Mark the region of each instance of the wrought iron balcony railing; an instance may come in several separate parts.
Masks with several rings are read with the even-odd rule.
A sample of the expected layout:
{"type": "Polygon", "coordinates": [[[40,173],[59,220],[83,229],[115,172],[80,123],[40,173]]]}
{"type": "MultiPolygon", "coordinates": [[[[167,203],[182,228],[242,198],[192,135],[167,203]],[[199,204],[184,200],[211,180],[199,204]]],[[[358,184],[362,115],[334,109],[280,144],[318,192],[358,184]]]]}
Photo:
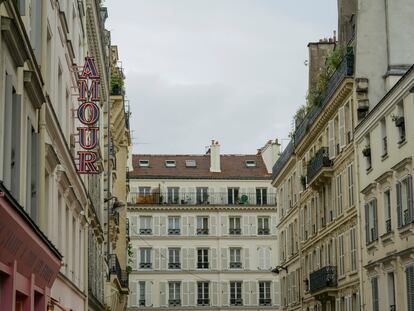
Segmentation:
{"type": "Polygon", "coordinates": [[[197,305],[202,306],[209,306],[210,304],[210,299],[206,298],[202,299],[197,299],[197,305]]]}
{"type": "Polygon", "coordinates": [[[327,147],[323,147],[318,150],[313,158],[309,161],[307,169],[307,181],[310,185],[315,176],[320,172],[322,168],[327,167],[331,167],[333,163],[332,162],[329,158],[328,148],[327,147]]]}
{"type": "Polygon", "coordinates": [[[180,235],[180,229],[168,229],[168,235],[180,235]]]}
{"type": "Polygon", "coordinates": [[[208,235],[209,233],[209,229],[207,228],[197,228],[197,235],[208,235]]]}
{"type": "Polygon", "coordinates": [[[140,235],[150,235],[152,234],[152,230],[151,228],[148,228],[144,229],[140,229],[139,231],[140,235]]]}
{"type": "Polygon", "coordinates": [[[268,228],[259,228],[258,231],[258,235],[269,235],[270,233],[270,229],[268,228]]]}
{"type": "Polygon", "coordinates": [[[181,306],[181,300],[179,299],[169,299],[169,306],[181,306]]]}
{"type": "Polygon", "coordinates": [[[230,262],[230,268],[235,269],[241,269],[242,267],[242,263],[240,262],[230,262]]]}
{"type": "Polygon", "coordinates": [[[179,263],[168,263],[168,268],[171,269],[180,269],[181,267],[181,263],[177,262],[179,263]]]}
{"type": "Polygon", "coordinates": [[[200,269],[208,269],[209,267],[209,262],[197,262],[197,268],[200,269]]]}
{"type": "Polygon", "coordinates": [[[292,139],[280,155],[279,158],[274,165],[272,169],[272,177],[273,179],[277,177],[280,173],[285,165],[289,160],[294,151],[294,143],[293,139],[292,139]]]}
{"type": "Polygon", "coordinates": [[[315,292],[320,290],[323,289],[331,287],[336,287],[337,285],[337,271],[335,266],[326,266],[310,274],[310,284],[309,286],[310,292],[315,292]]]}
{"type": "Polygon", "coordinates": [[[118,259],[116,254],[110,254],[108,259],[109,273],[111,274],[115,274],[117,277],[120,283],[122,288],[128,288],[129,279],[129,275],[126,271],[121,269],[118,259]]]}
{"type": "Polygon", "coordinates": [[[126,236],[129,237],[130,235],[130,230],[129,219],[127,218],[125,219],[126,231],[126,236]]]}
{"type": "Polygon", "coordinates": [[[269,298],[259,298],[259,305],[264,306],[271,306],[271,299],[269,298]]]}
{"type": "Polygon", "coordinates": [[[140,263],[139,265],[140,269],[152,269],[152,263],[140,263]]]}
{"type": "Polygon", "coordinates": [[[229,234],[232,235],[241,235],[241,228],[230,228],[229,230],[229,234]]]}
{"type": "Polygon", "coordinates": [[[196,192],[186,192],[178,190],[178,192],[174,195],[169,195],[165,192],[156,192],[149,194],[144,194],[137,192],[129,192],[128,204],[145,205],[201,205],[233,205],[266,206],[272,206],[276,205],[276,194],[274,193],[262,192],[262,190],[255,192],[239,192],[235,194],[226,192],[214,192],[212,191],[202,199],[197,196],[196,192]]]}
{"type": "Polygon", "coordinates": [[[239,298],[231,298],[230,301],[230,305],[235,306],[242,306],[243,304],[243,299],[239,298]]]}

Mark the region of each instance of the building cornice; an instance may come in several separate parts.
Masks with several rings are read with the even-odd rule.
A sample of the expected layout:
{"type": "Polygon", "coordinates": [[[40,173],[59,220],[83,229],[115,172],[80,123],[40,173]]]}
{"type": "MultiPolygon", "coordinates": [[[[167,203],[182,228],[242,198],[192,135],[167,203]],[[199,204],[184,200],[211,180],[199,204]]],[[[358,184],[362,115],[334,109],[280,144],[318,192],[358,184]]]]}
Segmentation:
{"type": "Polygon", "coordinates": [[[220,211],[252,211],[256,212],[261,211],[268,211],[277,212],[277,206],[244,205],[217,205],[213,204],[199,205],[172,205],[168,204],[160,205],[155,205],[147,206],[149,205],[134,204],[128,203],[128,212],[134,212],[157,211],[179,212],[186,211],[209,211],[213,212],[220,211]]]}

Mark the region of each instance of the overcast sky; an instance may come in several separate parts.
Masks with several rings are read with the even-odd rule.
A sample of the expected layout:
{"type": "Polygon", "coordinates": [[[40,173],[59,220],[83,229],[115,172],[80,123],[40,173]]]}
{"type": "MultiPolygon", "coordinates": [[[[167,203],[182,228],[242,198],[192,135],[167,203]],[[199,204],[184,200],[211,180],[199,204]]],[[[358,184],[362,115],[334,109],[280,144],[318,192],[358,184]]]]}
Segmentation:
{"type": "MultiPolygon", "coordinates": [[[[126,92],[132,111],[131,127],[135,153],[203,153],[212,138],[220,140],[222,153],[254,153],[269,139],[286,139],[292,125],[292,117],[297,107],[304,103],[307,87],[307,68],[304,63],[308,59],[307,43],[331,36],[337,25],[337,9],[335,0],[148,0],[105,0],[109,15],[106,26],[111,32],[112,44],[117,45],[126,77],[126,92]]],[[[287,140],[282,140],[282,145],[286,146],[287,140]]]]}

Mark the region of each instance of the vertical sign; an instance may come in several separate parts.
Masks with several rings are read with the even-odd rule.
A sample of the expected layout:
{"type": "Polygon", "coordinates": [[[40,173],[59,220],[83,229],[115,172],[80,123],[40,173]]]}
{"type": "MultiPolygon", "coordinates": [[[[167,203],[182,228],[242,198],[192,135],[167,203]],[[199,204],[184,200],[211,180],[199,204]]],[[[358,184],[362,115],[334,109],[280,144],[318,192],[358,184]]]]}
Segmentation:
{"type": "Polygon", "coordinates": [[[79,95],[78,100],[80,104],[77,110],[77,115],[80,122],[83,126],[77,128],[79,135],[79,145],[83,150],[77,151],[79,163],[77,169],[79,174],[95,174],[99,172],[96,166],[97,154],[93,150],[96,146],[98,142],[98,132],[99,128],[96,124],[99,120],[100,110],[97,104],[100,100],[99,95],[99,89],[100,79],[93,58],[89,57],[86,57],[84,66],[78,80],[79,95]]]}

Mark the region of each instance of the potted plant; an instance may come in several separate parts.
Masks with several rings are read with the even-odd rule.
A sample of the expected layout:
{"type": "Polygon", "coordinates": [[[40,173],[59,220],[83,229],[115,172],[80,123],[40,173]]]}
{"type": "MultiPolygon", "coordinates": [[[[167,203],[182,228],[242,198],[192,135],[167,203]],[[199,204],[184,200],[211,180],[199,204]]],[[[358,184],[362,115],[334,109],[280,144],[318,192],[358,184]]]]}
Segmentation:
{"type": "Polygon", "coordinates": [[[362,154],[366,157],[370,157],[371,155],[371,149],[369,145],[366,145],[362,151],[362,154]]]}

